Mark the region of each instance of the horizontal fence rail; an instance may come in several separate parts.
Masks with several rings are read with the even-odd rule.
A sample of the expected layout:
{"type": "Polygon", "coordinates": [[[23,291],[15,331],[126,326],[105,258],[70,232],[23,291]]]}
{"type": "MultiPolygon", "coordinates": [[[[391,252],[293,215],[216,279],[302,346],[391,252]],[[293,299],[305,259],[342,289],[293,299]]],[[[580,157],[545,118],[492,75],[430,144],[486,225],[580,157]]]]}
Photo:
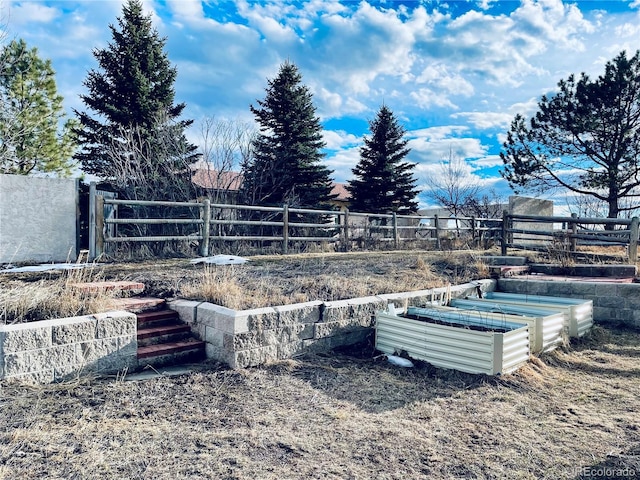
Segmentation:
{"type": "Polygon", "coordinates": [[[105,245],[129,242],[197,242],[201,256],[208,255],[211,246],[221,247],[227,243],[248,242],[277,245],[282,253],[287,253],[291,245],[330,243],[346,251],[356,246],[360,248],[387,244],[399,249],[402,245],[428,245],[439,250],[448,245],[442,241],[454,238],[476,245],[485,239],[500,242],[502,254],[506,256],[508,248],[535,250],[561,247],[569,252],[575,252],[578,245],[622,245],[627,247],[629,263],[635,263],[637,259],[638,235],[638,218],[626,219],[590,218],[509,214],[506,210],[501,218],[454,217],[354,212],[347,210],[319,210],[287,206],[277,207],[212,203],[208,200],[189,202],[125,200],[96,195],[95,202],[96,235],[94,249],[96,258],[105,252],[105,245]],[[181,233],[157,234],[157,227],[173,225],[181,233]],[[137,227],[141,233],[131,235],[131,229],[117,231],[122,226],[137,227]],[[165,214],[168,218],[148,215],[144,208],[165,214]],[[127,215],[120,214],[118,207],[130,209],[127,215]]]}

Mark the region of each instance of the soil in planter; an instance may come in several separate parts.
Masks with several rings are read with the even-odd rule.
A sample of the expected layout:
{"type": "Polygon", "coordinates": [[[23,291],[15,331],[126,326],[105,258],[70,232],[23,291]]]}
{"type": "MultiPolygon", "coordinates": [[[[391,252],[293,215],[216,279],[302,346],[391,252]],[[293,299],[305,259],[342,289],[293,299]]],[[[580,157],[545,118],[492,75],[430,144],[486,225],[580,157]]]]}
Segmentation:
{"type": "Polygon", "coordinates": [[[476,331],[482,332],[501,333],[506,333],[512,330],[506,328],[492,327],[486,327],[478,325],[468,325],[460,323],[452,322],[448,322],[444,320],[435,318],[416,315],[401,315],[402,318],[406,318],[423,322],[459,328],[476,331]]]}

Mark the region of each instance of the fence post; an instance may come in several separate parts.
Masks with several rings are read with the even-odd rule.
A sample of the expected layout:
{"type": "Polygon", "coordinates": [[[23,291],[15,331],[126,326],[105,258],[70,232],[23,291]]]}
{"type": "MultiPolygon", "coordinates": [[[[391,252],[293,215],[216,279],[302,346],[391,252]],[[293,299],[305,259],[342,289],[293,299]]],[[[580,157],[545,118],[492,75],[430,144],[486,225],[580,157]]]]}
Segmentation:
{"type": "Polygon", "coordinates": [[[96,188],[96,182],[90,182],[89,199],[89,254],[88,261],[93,261],[96,257],[96,188]]]}
{"type": "Polygon", "coordinates": [[[203,258],[209,255],[210,222],[211,218],[210,201],[208,198],[203,201],[203,205],[201,209],[201,220],[203,221],[202,228],[202,239],[200,245],[200,254],[203,258]]]}
{"type": "Polygon", "coordinates": [[[287,254],[288,250],[289,232],[288,234],[289,223],[288,204],[285,203],[283,206],[283,214],[282,212],[283,218],[283,254],[287,254]]]}
{"type": "Polygon", "coordinates": [[[105,233],[104,226],[104,197],[101,195],[95,195],[95,246],[94,250],[95,258],[99,258],[104,252],[104,245],[105,241],[104,234],[105,233]]]}
{"type": "Polygon", "coordinates": [[[436,243],[436,248],[439,250],[441,247],[440,234],[439,221],[439,217],[436,213],[434,216],[435,227],[436,243]]]}
{"type": "Polygon", "coordinates": [[[392,215],[393,234],[394,240],[393,239],[394,244],[394,249],[397,249],[399,241],[398,236],[398,227],[397,216],[396,212],[393,212],[392,215]]]}
{"type": "Polygon", "coordinates": [[[475,238],[477,237],[476,224],[476,220],[475,216],[471,216],[471,226],[472,244],[475,246],[479,245],[479,239],[475,238]]]}
{"type": "Polygon", "coordinates": [[[344,211],[344,215],[343,219],[344,223],[343,228],[343,235],[345,248],[345,252],[349,250],[349,211],[350,210],[346,209],[344,211]]]}
{"type": "MultiPolygon", "coordinates": [[[[570,224],[570,240],[569,244],[570,248],[570,252],[574,252],[576,251],[577,243],[577,237],[576,239],[577,231],[577,223],[572,221],[570,224]]],[[[577,218],[577,213],[573,212],[575,213],[571,213],[571,218],[577,218]]]]}
{"type": "Polygon", "coordinates": [[[630,230],[629,249],[628,256],[629,254],[629,263],[635,265],[637,261],[638,246],[639,228],[639,218],[634,216],[631,220],[630,230]]]}
{"type": "Polygon", "coordinates": [[[501,256],[506,256],[507,255],[508,229],[508,224],[509,220],[508,215],[508,210],[503,210],[502,222],[501,243],[501,256]]]}

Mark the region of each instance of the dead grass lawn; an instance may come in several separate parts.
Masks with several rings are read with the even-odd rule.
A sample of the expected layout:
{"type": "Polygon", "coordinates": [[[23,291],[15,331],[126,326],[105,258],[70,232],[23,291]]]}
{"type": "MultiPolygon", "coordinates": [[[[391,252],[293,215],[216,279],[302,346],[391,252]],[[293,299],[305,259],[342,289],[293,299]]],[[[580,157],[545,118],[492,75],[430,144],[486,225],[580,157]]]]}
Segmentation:
{"type": "Polygon", "coordinates": [[[0,478],[13,479],[53,478],[234,479],[417,479],[488,478],[511,479],[640,478],[640,332],[596,328],[594,336],[574,344],[571,351],[556,351],[511,375],[495,378],[463,374],[423,365],[413,369],[395,368],[366,348],[305,357],[252,369],[231,371],[212,365],[199,365],[191,375],[138,381],[80,378],[77,383],[35,387],[2,385],[0,393],[0,478]],[[601,476],[580,476],[592,472],[601,476]],[[620,472],[633,476],[614,476],[620,472]]]}

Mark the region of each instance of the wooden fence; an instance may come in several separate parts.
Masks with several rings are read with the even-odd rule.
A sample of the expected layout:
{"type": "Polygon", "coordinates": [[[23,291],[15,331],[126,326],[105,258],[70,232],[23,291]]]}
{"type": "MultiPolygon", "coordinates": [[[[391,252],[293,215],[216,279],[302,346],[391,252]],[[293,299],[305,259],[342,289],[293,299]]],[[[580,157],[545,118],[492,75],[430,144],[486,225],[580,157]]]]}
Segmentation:
{"type": "Polygon", "coordinates": [[[577,245],[602,245],[606,246],[617,245],[627,247],[628,263],[633,264],[637,263],[639,228],[639,217],[628,219],[590,218],[573,215],[569,217],[551,216],[519,215],[509,214],[506,210],[503,214],[501,241],[501,254],[506,256],[508,248],[536,250],[541,245],[547,247],[551,245],[568,252],[577,252],[577,245]],[[560,228],[554,227],[560,224],[560,228]]]}
{"type": "Polygon", "coordinates": [[[501,219],[467,217],[449,218],[435,216],[360,213],[347,210],[336,211],[293,208],[288,206],[270,207],[224,204],[211,204],[209,200],[198,202],[178,202],[123,200],[95,195],[95,258],[105,253],[105,245],[127,242],[156,242],[179,241],[198,242],[200,256],[208,256],[212,245],[217,251],[230,242],[246,242],[261,245],[267,242],[286,255],[293,245],[328,243],[347,251],[355,247],[370,248],[381,244],[399,248],[408,245],[429,244],[431,248],[442,249],[444,239],[462,239],[461,243],[470,247],[475,246],[484,239],[492,238],[500,242],[503,256],[507,254],[508,249],[547,250],[550,246],[574,253],[579,245],[622,245],[628,249],[628,261],[633,264],[637,262],[639,227],[638,217],[623,219],[590,218],[523,215],[510,214],[505,211],[501,219]],[[105,211],[116,212],[118,204],[133,207],[171,207],[188,213],[177,218],[118,218],[116,214],[105,218],[105,211]],[[193,228],[183,235],[159,235],[123,236],[116,227],[123,224],[136,225],[185,225],[193,228]]]}
{"type": "Polygon", "coordinates": [[[357,212],[293,208],[286,205],[279,207],[270,207],[224,204],[212,204],[207,200],[200,202],[176,202],[123,200],[96,196],[95,207],[96,238],[93,258],[103,255],[106,245],[127,242],[155,242],[178,241],[198,242],[200,255],[207,256],[211,246],[221,246],[229,242],[247,242],[279,244],[279,251],[287,254],[291,246],[325,242],[338,245],[346,251],[357,245],[361,247],[370,247],[376,244],[386,244],[398,248],[409,242],[427,242],[435,248],[441,248],[444,239],[456,237],[474,243],[490,236],[499,236],[502,220],[470,217],[461,217],[454,219],[430,216],[361,213],[357,212]],[[191,218],[105,218],[104,213],[108,206],[114,207],[125,205],[132,207],[173,207],[191,212],[191,218]],[[123,225],[190,225],[194,227],[188,234],[172,235],[125,236],[109,227],[123,225]]]}

